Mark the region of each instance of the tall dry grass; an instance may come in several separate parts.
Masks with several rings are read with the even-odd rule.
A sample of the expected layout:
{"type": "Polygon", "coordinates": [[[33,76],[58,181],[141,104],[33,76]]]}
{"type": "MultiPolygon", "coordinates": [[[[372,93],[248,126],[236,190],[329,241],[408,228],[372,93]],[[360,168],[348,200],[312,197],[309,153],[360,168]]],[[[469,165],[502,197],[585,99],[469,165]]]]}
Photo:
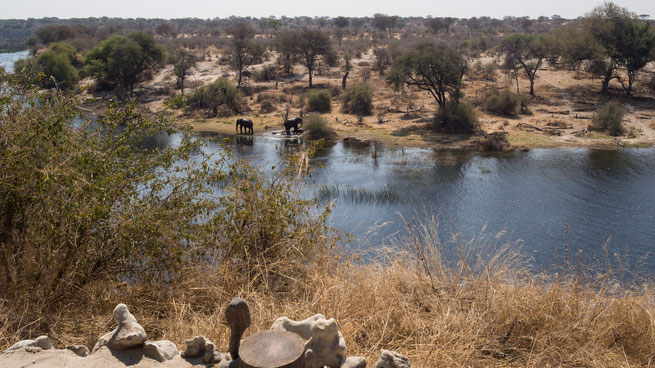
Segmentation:
{"type": "MultiPolygon", "coordinates": [[[[396,249],[380,252],[379,260],[362,265],[346,254],[327,254],[307,267],[307,273],[291,281],[287,291],[273,289],[229,269],[200,266],[187,269],[176,284],[95,285],[80,293],[79,299],[55,316],[41,316],[49,322],[33,325],[48,326],[47,331],[33,330],[27,323],[19,332],[0,327],[0,350],[21,337],[47,333],[58,347],[73,343],[93,345],[101,334],[112,329],[111,310],[119,302],[127,303],[151,338],[165,338],[182,345],[184,339],[203,334],[226,349],[229,331],[223,319],[224,308],[233,296],[245,297],[251,307],[253,323],[246,335],[268,328],[279,315],[301,320],[316,313],[336,318],[347,343],[349,355],[364,355],[373,363],[382,348],[396,350],[407,356],[415,367],[630,367],[651,366],[655,349],[655,291],[649,284],[630,288],[619,284],[608,274],[592,277],[575,274],[565,277],[530,273],[524,260],[507,244],[494,245],[495,237],[482,236],[468,242],[454,241],[446,245],[439,240],[433,220],[423,224],[408,223],[408,235],[396,243],[396,249]],[[445,256],[449,244],[459,257],[449,263],[445,256]]],[[[6,304],[1,307],[2,327],[21,319],[20,312],[6,304]]]]}

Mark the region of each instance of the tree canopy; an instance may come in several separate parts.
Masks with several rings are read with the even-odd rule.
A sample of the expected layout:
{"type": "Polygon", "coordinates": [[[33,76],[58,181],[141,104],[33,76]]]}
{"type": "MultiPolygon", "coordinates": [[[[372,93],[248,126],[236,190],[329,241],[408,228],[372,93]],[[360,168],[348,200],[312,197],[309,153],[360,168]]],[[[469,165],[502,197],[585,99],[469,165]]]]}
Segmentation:
{"type": "Polygon", "coordinates": [[[466,68],[466,63],[459,53],[442,45],[431,43],[422,43],[395,59],[390,71],[386,77],[388,83],[393,84],[398,88],[404,84],[417,87],[430,93],[441,108],[450,100],[458,101],[462,82],[462,78],[466,68]]]}
{"type": "Polygon", "coordinates": [[[166,51],[156,43],[152,36],[141,32],[131,34],[127,37],[116,35],[102,42],[91,50],[84,58],[84,72],[95,77],[101,88],[117,88],[124,94],[133,92],[135,86],[145,71],[153,69],[163,65],[167,57],[166,51]]]}

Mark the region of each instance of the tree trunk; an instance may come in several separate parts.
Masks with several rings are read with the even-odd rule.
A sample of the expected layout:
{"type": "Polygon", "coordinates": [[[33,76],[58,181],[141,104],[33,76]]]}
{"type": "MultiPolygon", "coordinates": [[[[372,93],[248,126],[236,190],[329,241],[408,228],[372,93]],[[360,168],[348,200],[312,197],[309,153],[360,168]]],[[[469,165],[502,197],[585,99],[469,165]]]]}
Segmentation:
{"type": "Polygon", "coordinates": [[[349,74],[349,71],[346,71],[342,79],[342,89],[346,89],[347,78],[349,74]]]}
{"type": "Polygon", "coordinates": [[[608,86],[609,88],[609,83],[613,77],[612,75],[613,73],[613,69],[609,69],[605,74],[602,84],[601,94],[602,93],[607,94],[609,91],[608,86]]]}
{"type": "Polygon", "coordinates": [[[313,87],[312,86],[312,77],[313,67],[312,65],[308,65],[309,84],[309,88],[313,87]]]}
{"type": "Polygon", "coordinates": [[[530,95],[533,96],[534,96],[534,77],[530,78],[530,95]]]}

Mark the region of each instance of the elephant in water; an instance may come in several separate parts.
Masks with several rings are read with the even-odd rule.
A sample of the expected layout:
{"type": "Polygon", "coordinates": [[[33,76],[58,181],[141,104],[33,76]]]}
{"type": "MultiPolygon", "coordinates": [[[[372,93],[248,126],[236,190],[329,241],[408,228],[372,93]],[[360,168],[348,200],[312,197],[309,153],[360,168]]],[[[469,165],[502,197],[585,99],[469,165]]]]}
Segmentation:
{"type": "Polygon", "coordinates": [[[303,121],[302,118],[297,117],[295,118],[286,120],[284,123],[285,130],[287,135],[290,135],[291,133],[290,131],[293,126],[294,129],[294,134],[298,134],[299,132],[299,125],[302,125],[303,121]]]}
{"type": "Polygon", "coordinates": [[[247,119],[240,118],[236,120],[236,129],[239,134],[243,134],[243,130],[245,130],[246,134],[252,135],[253,133],[253,123],[251,120],[247,119]]]}

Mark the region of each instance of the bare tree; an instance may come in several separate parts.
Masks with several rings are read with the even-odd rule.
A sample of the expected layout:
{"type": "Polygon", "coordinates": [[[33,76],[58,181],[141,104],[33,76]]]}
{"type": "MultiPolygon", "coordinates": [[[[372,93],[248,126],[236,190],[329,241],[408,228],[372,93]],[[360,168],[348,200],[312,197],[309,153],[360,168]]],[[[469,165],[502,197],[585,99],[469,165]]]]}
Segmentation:
{"type": "Polygon", "coordinates": [[[332,50],[332,45],[329,36],[323,31],[317,29],[305,28],[298,31],[298,39],[296,45],[297,52],[302,58],[304,65],[308,68],[309,83],[309,87],[312,88],[312,79],[314,66],[319,56],[329,54],[332,50]]]}
{"type": "Polygon", "coordinates": [[[232,36],[231,40],[230,57],[230,64],[232,68],[237,74],[237,88],[241,86],[242,78],[248,68],[261,62],[265,51],[264,47],[253,40],[255,32],[246,22],[240,22],[235,24],[228,29],[228,33],[232,36]]]}

